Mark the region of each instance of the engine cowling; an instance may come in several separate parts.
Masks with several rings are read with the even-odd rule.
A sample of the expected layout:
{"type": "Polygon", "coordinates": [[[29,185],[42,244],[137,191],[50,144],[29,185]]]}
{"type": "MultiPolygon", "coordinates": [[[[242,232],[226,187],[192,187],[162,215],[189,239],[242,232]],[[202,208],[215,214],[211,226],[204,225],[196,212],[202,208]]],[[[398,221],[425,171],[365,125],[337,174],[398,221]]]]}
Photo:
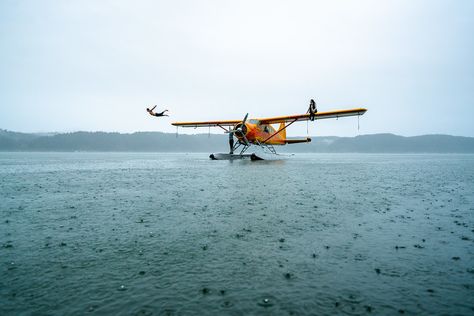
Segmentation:
{"type": "Polygon", "coordinates": [[[235,127],[235,135],[239,140],[244,138],[245,135],[246,137],[248,130],[248,128],[246,124],[238,123],[235,127]]]}

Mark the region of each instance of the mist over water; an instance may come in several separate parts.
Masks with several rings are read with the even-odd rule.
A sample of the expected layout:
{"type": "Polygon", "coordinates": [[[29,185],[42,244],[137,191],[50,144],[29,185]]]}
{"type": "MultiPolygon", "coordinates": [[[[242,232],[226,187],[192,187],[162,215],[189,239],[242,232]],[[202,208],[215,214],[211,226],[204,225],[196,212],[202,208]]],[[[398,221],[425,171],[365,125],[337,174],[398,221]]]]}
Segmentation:
{"type": "Polygon", "coordinates": [[[421,314],[430,315],[453,314],[467,315],[474,313],[474,155],[299,154],[282,161],[210,161],[207,154],[103,153],[0,153],[0,315],[71,315],[187,315],[191,314],[270,315],[320,315],[421,314]]]}

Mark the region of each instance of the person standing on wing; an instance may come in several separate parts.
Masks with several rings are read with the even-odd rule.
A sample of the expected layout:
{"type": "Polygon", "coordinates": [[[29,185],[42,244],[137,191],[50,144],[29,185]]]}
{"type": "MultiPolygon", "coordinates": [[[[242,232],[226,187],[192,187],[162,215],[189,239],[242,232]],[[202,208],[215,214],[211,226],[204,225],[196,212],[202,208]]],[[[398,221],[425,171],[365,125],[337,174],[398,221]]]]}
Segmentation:
{"type": "Polygon", "coordinates": [[[156,107],[156,104],[154,107],[150,109],[151,108],[147,108],[146,110],[150,115],[158,117],[165,116],[169,116],[165,114],[164,113],[168,111],[167,109],[162,112],[158,113],[153,112],[156,107]]]}

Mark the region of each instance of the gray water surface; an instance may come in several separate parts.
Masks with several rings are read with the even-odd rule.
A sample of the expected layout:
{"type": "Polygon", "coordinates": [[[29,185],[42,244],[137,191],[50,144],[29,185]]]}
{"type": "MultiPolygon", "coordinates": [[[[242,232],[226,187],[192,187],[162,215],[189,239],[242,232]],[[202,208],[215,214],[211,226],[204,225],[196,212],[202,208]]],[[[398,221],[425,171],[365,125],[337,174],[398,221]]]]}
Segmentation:
{"type": "Polygon", "coordinates": [[[83,153],[0,153],[0,315],[210,315],[365,315],[376,314],[473,315],[474,309],[474,155],[298,154],[284,161],[211,161],[206,154],[83,153]]]}

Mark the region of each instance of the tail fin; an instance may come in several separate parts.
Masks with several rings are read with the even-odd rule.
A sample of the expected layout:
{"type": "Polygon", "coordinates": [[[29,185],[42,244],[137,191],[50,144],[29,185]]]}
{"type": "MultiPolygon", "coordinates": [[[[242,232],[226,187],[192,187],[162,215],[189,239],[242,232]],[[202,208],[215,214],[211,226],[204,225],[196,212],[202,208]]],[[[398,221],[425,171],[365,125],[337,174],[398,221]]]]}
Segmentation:
{"type": "Polygon", "coordinates": [[[286,133],[285,122],[281,122],[283,123],[280,123],[279,130],[282,130],[278,133],[282,138],[284,140],[286,140],[286,133]]]}

